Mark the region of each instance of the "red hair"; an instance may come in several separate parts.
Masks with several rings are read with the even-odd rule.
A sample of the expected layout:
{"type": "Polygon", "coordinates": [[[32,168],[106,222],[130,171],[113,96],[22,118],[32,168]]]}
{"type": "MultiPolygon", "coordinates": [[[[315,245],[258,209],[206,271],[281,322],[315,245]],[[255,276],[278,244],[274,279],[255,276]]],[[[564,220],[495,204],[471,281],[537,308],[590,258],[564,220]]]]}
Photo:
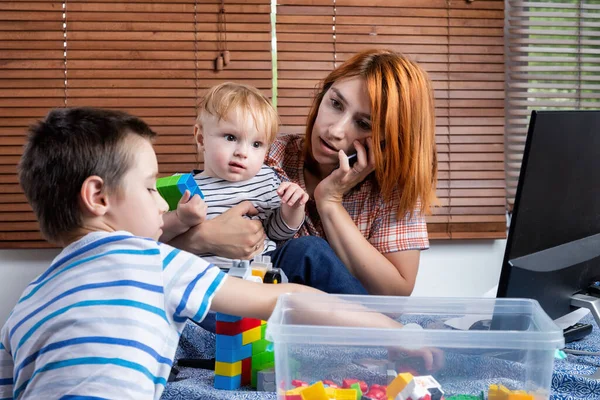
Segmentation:
{"type": "Polygon", "coordinates": [[[310,140],[319,107],[325,94],[337,80],[358,76],[365,80],[370,100],[373,144],[385,141],[385,148],[375,145],[374,150],[376,183],[386,201],[392,200],[395,189],[399,188],[400,198],[397,212],[398,218],[413,212],[420,203],[420,212],[428,212],[436,200],[435,190],[437,181],[437,155],[435,137],[435,110],[432,86],[427,74],[420,66],[401,55],[391,51],[374,49],[358,53],[330,73],[321,83],[308,116],[304,151],[307,163],[316,163],[312,155],[310,140]]]}

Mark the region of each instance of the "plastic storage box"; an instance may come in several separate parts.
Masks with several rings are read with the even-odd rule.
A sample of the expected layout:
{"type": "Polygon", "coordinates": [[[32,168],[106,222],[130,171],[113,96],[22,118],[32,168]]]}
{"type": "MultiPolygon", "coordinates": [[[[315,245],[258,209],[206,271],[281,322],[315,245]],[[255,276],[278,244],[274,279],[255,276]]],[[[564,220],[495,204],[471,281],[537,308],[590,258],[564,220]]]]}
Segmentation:
{"type": "Polygon", "coordinates": [[[362,386],[363,399],[389,398],[418,400],[419,395],[410,396],[409,384],[398,381],[426,375],[437,389],[431,391],[429,398],[462,399],[512,399],[549,399],[555,351],[564,346],[563,334],[535,300],[522,299],[466,298],[435,298],[285,294],[280,297],[267,326],[267,338],[274,342],[276,377],[279,399],[328,398],[352,398],[341,390],[336,394],[337,389],[362,386]],[[406,327],[395,329],[373,328],[366,325],[362,317],[379,312],[402,323],[406,327]],[[427,370],[422,354],[433,355],[437,369],[427,370]],[[307,385],[312,390],[303,397],[300,393],[307,385]],[[330,324],[331,319],[338,320],[338,325],[330,324]],[[339,325],[340,318],[346,321],[339,325]]]}

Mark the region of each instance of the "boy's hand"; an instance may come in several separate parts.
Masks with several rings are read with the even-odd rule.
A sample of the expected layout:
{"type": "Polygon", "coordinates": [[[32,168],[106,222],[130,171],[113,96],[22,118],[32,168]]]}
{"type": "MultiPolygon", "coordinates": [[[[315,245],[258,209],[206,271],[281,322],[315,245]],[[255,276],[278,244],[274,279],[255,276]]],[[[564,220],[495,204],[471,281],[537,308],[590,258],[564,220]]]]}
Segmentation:
{"type": "Polygon", "coordinates": [[[186,190],[179,202],[176,211],[177,216],[182,223],[190,227],[200,224],[206,219],[207,210],[207,206],[200,196],[194,195],[190,200],[190,191],[186,190]]]}
{"type": "Polygon", "coordinates": [[[298,185],[292,182],[282,182],[277,191],[277,192],[281,199],[282,204],[295,208],[299,208],[304,206],[309,199],[309,195],[298,185]]]}

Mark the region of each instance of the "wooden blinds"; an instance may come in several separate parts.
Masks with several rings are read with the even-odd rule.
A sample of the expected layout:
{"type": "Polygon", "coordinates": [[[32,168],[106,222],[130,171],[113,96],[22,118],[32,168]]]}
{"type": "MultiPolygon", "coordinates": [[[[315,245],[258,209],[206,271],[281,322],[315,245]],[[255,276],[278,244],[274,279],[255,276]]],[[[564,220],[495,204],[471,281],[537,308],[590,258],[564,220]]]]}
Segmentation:
{"type": "Polygon", "coordinates": [[[197,166],[192,134],[197,101],[205,89],[217,83],[229,80],[253,84],[270,96],[272,84],[270,0],[227,0],[225,6],[227,47],[231,54],[231,63],[218,73],[213,70],[218,48],[217,20],[221,2],[217,0],[173,0],[151,1],[81,0],[55,1],[36,1],[0,2],[0,247],[27,248],[48,246],[38,233],[38,226],[17,183],[16,167],[23,145],[27,126],[46,115],[50,108],[68,106],[94,106],[125,110],[144,119],[159,133],[156,148],[161,172],[165,174],[188,171],[197,166]]]}
{"type": "MultiPolygon", "coordinates": [[[[507,97],[506,134],[507,198],[510,209],[514,203],[531,110],[588,109],[600,109],[600,0],[560,0],[551,2],[536,0],[530,1],[508,1],[507,16],[507,97]]],[[[569,139],[566,134],[565,141],[569,139]]]]}
{"type": "Polygon", "coordinates": [[[436,135],[439,155],[439,173],[438,194],[441,204],[428,219],[430,238],[505,238],[504,123],[504,72],[503,49],[504,5],[502,0],[481,0],[473,2],[438,0],[406,0],[401,2],[389,0],[278,0],[277,14],[278,106],[283,125],[283,132],[304,132],[305,120],[318,80],[357,51],[374,47],[387,48],[404,53],[420,63],[429,73],[435,87],[437,123],[436,135]]]}

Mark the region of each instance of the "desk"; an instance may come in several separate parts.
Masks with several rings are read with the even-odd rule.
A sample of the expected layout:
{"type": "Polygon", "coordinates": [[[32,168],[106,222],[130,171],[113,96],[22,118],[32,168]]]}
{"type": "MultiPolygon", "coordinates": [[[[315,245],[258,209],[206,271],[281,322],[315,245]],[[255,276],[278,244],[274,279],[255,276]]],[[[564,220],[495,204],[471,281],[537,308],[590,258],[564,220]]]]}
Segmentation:
{"type": "MultiPolygon", "coordinates": [[[[585,376],[593,374],[600,365],[600,357],[586,357],[569,355],[566,360],[557,360],[554,367],[551,400],[571,400],[580,399],[589,400],[596,399],[600,400],[600,380],[591,379],[585,376]]],[[[246,389],[235,391],[221,391],[213,388],[213,371],[187,368],[182,368],[175,382],[169,383],[162,397],[165,400],[190,400],[194,399],[211,400],[223,399],[242,400],[276,400],[276,393],[257,392],[246,389]]],[[[189,322],[183,333],[175,358],[209,358],[214,357],[215,351],[215,337],[216,336],[189,322]]],[[[592,351],[600,351],[600,331],[593,321],[592,315],[588,315],[581,322],[594,324],[594,332],[581,341],[568,344],[569,348],[592,351]]]]}

